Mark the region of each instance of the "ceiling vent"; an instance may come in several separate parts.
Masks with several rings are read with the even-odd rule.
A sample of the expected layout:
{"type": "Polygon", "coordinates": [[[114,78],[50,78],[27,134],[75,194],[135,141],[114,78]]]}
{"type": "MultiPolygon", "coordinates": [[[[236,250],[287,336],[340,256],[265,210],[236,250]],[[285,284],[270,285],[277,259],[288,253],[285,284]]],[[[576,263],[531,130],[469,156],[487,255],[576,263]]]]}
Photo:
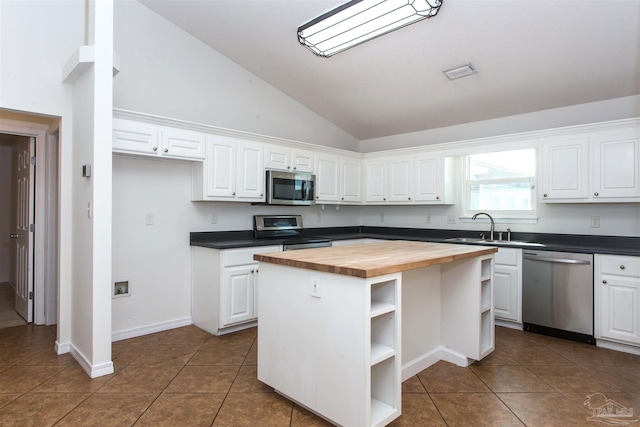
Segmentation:
{"type": "Polygon", "coordinates": [[[470,64],[467,64],[462,66],[450,69],[443,72],[449,80],[454,80],[463,77],[471,75],[476,74],[475,68],[470,64]]]}

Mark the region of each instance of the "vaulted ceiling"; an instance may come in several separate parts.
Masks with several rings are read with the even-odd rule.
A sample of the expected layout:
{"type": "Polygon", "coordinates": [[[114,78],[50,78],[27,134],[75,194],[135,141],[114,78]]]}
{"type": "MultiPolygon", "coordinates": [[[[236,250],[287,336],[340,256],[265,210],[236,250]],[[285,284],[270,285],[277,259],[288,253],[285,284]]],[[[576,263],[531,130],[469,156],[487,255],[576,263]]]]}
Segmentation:
{"type": "Polygon", "coordinates": [[[328,58],[317,57],[297,42],[296,29],[300,25],[344,2],[331,0],[141,0],[145,5],[264,80],[360,140],[424,130],[555,108],[640,94],[640,0],[553,0],[444,0],[439,14],[328,58]],[[452,81],[446,78],[442,71],[471,62],[478,74],[452,81]]]}

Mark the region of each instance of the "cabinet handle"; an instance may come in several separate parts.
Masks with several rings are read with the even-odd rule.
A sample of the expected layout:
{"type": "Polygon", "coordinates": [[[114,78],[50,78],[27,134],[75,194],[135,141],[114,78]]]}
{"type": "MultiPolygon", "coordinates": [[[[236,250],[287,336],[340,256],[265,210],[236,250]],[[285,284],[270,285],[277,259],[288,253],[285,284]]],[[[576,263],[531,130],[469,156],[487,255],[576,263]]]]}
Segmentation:
{"type": "Polygon", "coordinates": [[[297,170],[297,167],[294,167],[293,170],[297,170]]]}
{"type": "Polygon", "coordinates": [[[441,198],[438,196],[436,196],[436,200],[439,200],[441,198]]]}
{"type": "Polygon", "coordinates": [[[596,196],[599,196],[599,194],[600,193],[596,192],[595,191],[594,196],[598,197],[596,196]]]}
{"type": "Polygon", "coordinates": [[[236,194],[236,192],[233,192],[232,195],[235,196],[236,194]]]}
{"type": "Polygon", "coordinates": [[[409,202],[411,199],[411,197],[408,197],[409,202]]]}
{"type": "Polygon", "coordinates": [[[290,168],[290,166],[287,166],[288,171],[290,168]]]}
{"type": "Polygon", "coordinates": [[[386,198],[383,198],[383,201],[386,201],[386,198]]]}
{"type": "Polygon", "coordinates": [[[260,197],[263,197],[263,193],[262,194],[261,192],[260,197]]]}
{"type": "Polygon", "coordinates": [[[168,153],[168,148],[166,148],[162,151],[164,151],[164,153],[168,153]]]}
{"type": "Polygon", "coordinates": [[[153,150],[155,153],[157,151],[157,147],[153,147],[152,151],[153,150]]]}
{"type": "Polygon", "coordinates": [[[344,197],[342,197],[341,199],[343,202],[344,198],[344,197]]]}
{"type": "Polygon", "coordinates": [[[603,285],[604,284],[607,284],[607,281],[606,280],[602,280],[603,285]]]}
{"type": "Polygon", "coordinates": [[[621,265],[618,267],[622,270],[625,270],[626,266],[625,268],[625,265],[621,265]]]}
{"type": "Polygon", "coordinates": [[[319,199],[319,196],[316,196],[316,199],[319,199]]]}
{"type": "Polygon", "coordinates": [[[544,195],[543,193],[543,197],[545,197],[545,198],[549,196],[545,193],[544,195]]]}

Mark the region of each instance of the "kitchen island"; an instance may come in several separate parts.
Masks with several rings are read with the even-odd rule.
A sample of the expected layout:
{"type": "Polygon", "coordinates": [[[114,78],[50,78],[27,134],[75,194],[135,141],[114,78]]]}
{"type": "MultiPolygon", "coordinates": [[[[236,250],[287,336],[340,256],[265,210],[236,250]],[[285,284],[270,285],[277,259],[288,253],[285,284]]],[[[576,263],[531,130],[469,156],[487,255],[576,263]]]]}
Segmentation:
{"type": "Polygon", "coordinates": [[[258,379],[295,402],[333,423],[346,426],[384,426],[401,415],[401,383],[441,359],[464,367],[494,351],[494,333],[492,295],[493,277],[493,255],[498,248],[421,242],[392,241],[363,245],[312,249],[255,255],[254,259],[260,262],[260,289],[258,297],[259,322],[258,333],[258,379]]]}

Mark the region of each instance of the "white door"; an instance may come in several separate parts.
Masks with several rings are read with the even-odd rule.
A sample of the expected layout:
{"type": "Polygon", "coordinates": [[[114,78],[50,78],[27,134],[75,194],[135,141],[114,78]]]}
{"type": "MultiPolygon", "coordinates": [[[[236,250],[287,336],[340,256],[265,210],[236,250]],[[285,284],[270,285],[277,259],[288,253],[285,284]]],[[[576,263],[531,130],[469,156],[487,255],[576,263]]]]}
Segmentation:
{"type": "Polygon", "coordinates": [[[254,310],[254,275],[258,267],[257,263],[252,265],[231,267],[224,268],[223,279],[223,284],[221,298],[221,319],[220,323],[222,327],[237,323],[249,321],[255,319],[254,310]]]}
{"type": "Polygon", "coordinates": [[[35,138],[30,138],[14,147],[14,162],[16,169],[16,177],[15,181],[16,189],[15,231],[12,235],[16,242],[16,271],[15,278],[16,282],[15,309],[27,322],[33,322],[33,234],[30,230],[30,226],[33,222],[33,184],[34,168],[31,159],[34,154],[35,138]]]}

